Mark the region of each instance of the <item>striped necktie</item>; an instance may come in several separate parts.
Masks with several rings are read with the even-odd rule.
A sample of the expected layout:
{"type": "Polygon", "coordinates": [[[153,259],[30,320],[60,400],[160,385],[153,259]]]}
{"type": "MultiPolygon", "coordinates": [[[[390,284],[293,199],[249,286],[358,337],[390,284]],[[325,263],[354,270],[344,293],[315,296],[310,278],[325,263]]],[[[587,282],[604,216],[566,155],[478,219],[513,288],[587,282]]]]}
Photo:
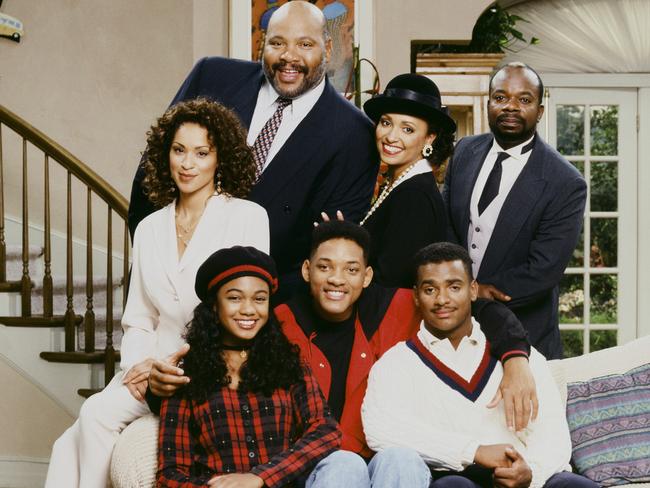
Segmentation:
{"type": "Polygon", "coordinates": [[[265,164],[270,147],[282,122],[283,112],[286,107],[292,103],[292,100],[280,97],[276,100],[277,106],[276,110],[263,127],[254,142],[252,149],[257,166],[257,170],[256,174],[259,179],[265,164]]]}

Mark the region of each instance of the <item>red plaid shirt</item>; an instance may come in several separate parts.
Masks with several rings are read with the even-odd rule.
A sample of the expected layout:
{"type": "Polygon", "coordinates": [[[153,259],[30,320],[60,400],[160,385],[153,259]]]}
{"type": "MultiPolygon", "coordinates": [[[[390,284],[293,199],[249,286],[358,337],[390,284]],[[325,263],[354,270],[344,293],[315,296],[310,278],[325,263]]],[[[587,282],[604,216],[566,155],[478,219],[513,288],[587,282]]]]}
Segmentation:
{"type": "Polygon", "coordinates": [[[331,415],[316,381],[309,370],[305,368],[304,381],[288,389],[278,389],[269,397],[256,393],[243,393],[224,386],[210,395],[206,402],[198,403],[181,393],[163,401],[160,414],[159,452],[157,486],[174,488],[204,486],[215,475],[233,473],[251,473],[261,477],[268,488],[285,486],[300,476],[308,474],[318,462],[340,446],[341,434],[337,424],[331,415]]]}

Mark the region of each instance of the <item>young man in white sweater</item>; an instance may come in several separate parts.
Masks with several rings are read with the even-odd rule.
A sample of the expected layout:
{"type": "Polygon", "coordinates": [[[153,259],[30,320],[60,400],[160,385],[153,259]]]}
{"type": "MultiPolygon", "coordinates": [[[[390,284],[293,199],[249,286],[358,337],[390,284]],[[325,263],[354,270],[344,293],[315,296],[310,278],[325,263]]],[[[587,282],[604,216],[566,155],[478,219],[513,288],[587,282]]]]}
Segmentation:
{"type": "Polygon", "coordinates": [[[490,357],[490,345],[471,315],[471,303],[477,297],[477,285],[472,276],[471,260],[465,248],[449,243],[437,243],[422,249],[416,256],[417,278],[413,296],[423,318],[418,331],[412,338],[393,347],[372,367],[362,410],[364,430],[369,447],[393,460],[392,469],[398,469],[404,459],[421,458],[422,486],[475,488],[495,485],[511,488],[541,487],[548,488],[572,487],[595,488],[597,484],[570,472],[571,441],[560,397],[545,360],[535,349],[531,350],[530,365],[537,387],[539,402],[539,417],[523,432],[515,432],[507,428],[501,408],[485,408],[497,390],[503,374],[502,364],[490,357]]]}

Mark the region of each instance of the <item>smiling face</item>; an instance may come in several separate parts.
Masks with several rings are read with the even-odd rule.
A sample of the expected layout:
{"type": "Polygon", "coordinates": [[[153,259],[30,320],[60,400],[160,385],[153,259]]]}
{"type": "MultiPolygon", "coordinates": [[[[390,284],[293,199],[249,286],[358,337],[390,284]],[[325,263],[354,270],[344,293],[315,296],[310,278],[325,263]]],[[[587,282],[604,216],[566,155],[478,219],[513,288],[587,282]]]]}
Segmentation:
{"type": "Polygon", "coordinates": [[[372,277],[372,269],[366,263],[362,248],[355,242],[348,239],[336,238],[321,243],[310,258],[303,263],[302,272],[303,277],[309,284],[313,303],[317,313],[324,319],[331,322],[340,322],[346,320],[352,315],[355,304],[364,288],[370,284],[372,277]]]}
{"type": "Polygon", "coordinates": [[[508,149],[524,142],[533,136],[536,126],[543,114],[544,108],[539,97],[539,84],[534,74],[524,68],[512,67],[507,67],[498,72],[492,80],[488,105],[488,120],[490,128],[500,146],[504,149],[508,149]]]}
{"type": "Polygon", "coordinates": [[[266,323],[269,315],[269,285],[263,280],[254,276],[243,276],[227,282],[219,288],[215,305],[222,329],[222,343],[229,345],[240,345],[252,340],[266,323]]]}
{"type": "Polygon", "coordinates": [[[388,165],[390,170],[394,172],[394,176],[399,176],[400,170],[404,170],[412,163],[422,158],[422,150],[425,144],[432,144],[437,135],[428,133],[428,125],[426,121],[417,117],[401,114],[389,113],[381,116],[377,124],[375,133],[377,147],[382,161],[388,165]]]}
{"type": "Polygon", "coordinates": [[[214,192],[215,188],[214,180],[218,161],[216,149],[209,141],[207,129],[195,123],[187,122],[180,125],[175,134],[169,151],[169,160],[171,176],[179,190],[181,198],[193,195],[205,193],[206,198],[214,192]]]}
{"type": "Polygon", "coordinates": [[[415,302],[422,316],[426,328],[435,336],[439,338],[448,338],[455,347],[465,335],[469,335],[472,329],[471,320],[471,302],[476,299],[478,288],[476,282],[471,279],[462,261],[456,260],[437,263],[429,263],[418,267],[418,273],[417,283],[414,289],[414,296],[415,302]]]}
{"type": "Polygon", "coordinates": [[[305,5],[300,2],[293,2],[284,5],[273,14],[268,26],[263,54],[263,67],[266,78],[280,96],[287,98],[295,98],[303,94],[318,84],[324,78],[331,51],[331,41],[324,38],[324,19],[321,12],[315,7],[309,4],[305,5]]]}

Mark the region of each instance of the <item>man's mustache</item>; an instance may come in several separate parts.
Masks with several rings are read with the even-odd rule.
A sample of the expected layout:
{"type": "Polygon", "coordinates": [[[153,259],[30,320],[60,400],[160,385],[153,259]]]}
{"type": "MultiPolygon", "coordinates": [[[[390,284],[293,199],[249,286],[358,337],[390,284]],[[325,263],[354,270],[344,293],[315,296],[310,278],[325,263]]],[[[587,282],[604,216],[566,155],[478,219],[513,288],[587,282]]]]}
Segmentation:
{"type": "Polygon", "coordinates": [[[521,123],[525,122],[524,121],[522,117],[518,115],[514,114],[502,114],[498,116],[497,117],[496,121],[501,121],[505,119],[510,119],[510,120],[514,119],[521,123]]]}
{"type": "Polygon", "coordinates": [[[289,67],[290,67],[304,74],[308,74],[309,68],[305,65],[292,63],[282,62],[272,63],[271,67],[273,71],[276,71],[282,68],[289,67]]]}

